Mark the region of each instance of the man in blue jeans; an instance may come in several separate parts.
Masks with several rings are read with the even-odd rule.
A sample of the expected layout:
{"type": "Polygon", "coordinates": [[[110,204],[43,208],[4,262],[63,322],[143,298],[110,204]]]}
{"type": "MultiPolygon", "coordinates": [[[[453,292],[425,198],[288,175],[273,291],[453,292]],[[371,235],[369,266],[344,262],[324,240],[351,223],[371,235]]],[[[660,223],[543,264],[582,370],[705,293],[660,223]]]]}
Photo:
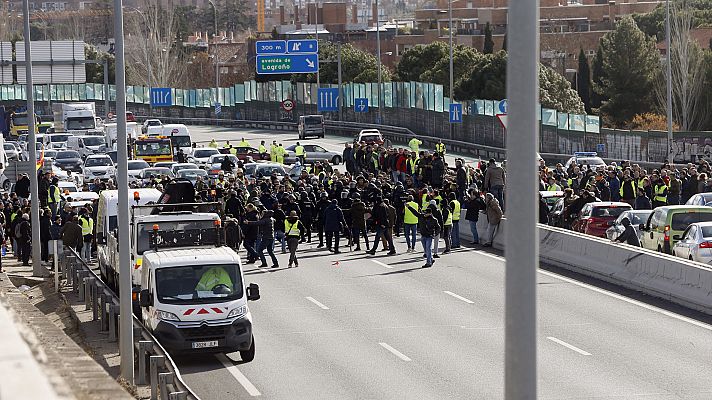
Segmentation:
{"type": "Polygon", "coordinates": [[[479,192],[476,188],[474,188],[469,190],[468,196],[465,202],[466,213],[464,218],[470,223],[470,228],[473,238],[473,244],[479,244],[479,237],[477,229],[477,225],[480,211],[485,210],[485,205],[484,200],[479,192]]]}
{"type": "Polygon", "coordinates": [[[434,261],[432,251],[432,246],[434,238],[443,230],[439,223],[438,219],[433,216],[433,208],[428,207],[421,213],[417,211],[417,209],[409,205],[405,206],[418,217],[421,231],[421,242],[423,246],[426,260],[426,264],[421,267],[426,268],[432,267],[434,261]]]}
{"type": "Polygon", "coordinates": [[[417,226],[419,222],[418,217],[410,210],[408,206],[414,209],[418,209],[418,204],[414,200],[413,196],[409,195],[406,203],[404,209],[403,223],[404,229],[404,233],[408,247],[407,252],[414,252],[417,238],[417,226]]]}

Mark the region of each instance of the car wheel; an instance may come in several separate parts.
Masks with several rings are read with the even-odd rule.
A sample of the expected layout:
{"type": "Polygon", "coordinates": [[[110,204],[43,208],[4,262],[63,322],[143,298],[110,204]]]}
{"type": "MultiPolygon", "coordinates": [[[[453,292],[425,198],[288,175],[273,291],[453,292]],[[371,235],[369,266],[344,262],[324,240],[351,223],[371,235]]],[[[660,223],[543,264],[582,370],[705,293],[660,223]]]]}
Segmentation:
{"type": "Polygon", "coordinates": [[[334,156],[331,161],[332,161],[332,164],[337,165],[339,165],[341,162],[341,157],[337,155],[338,156],[334,156]]]}
{"type": "Polygon", "coordinates": [[[244,351],[240,351],[240,355],[242,360],[245,362],[249,362],[253,361],[255,354],[255,343],[254,336],[252,336],[252,341],[251,345],[249,349],[244,351]]]}
{"type": "Polygon", "coordinates": [[[11,185],[11,183],[9,179],[7,179],[3,182],[2,186],[2,190],[6,191],[10,191],[11,185]]]}

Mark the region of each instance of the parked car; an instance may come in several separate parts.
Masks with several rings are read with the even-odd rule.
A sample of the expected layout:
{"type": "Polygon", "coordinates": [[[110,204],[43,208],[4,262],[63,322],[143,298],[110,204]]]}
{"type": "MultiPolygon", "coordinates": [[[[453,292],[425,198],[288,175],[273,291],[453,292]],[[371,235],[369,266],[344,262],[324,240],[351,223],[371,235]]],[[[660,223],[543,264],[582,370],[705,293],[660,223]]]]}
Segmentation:
{"type": "Polygon", "coordinates": [[[641,238],[641,233],[639,228],[640,224],[645,223],[652,212],[652,210],[628,210],[620,214],[606,231],[606,237],[611,240],[618,238],[625,230],[625,228],[622,223],[623,218],[628,218],[640,241],[641,238]]]}
{"type": "Polygon", "coordinates": [[[47,160],[54,160],[57,154],[58,154],[58,150],[51,149],[53,150],[44,150],[44,159],[47,160]]]}
{"type": "Polygon", "coordinates": [[[112,160],[109,156],[102,154],[88,156],[84,161],[83,172],[84,179],[91,180],[98,178],[103,180],[106,179],[114,179],[116,171],[112,160]]]}
{"type": "MultiPolygon", "coordinates": [[[[238,159],[244,162],[251,162],[263,159],[260,155],[259,150],[251,147],[238,147],[234,149],[236,150],[235,155],[238,159]]],[[[265,159],[269,159],[269,153],[265,153],[265,159]]]]}
{"type": "Polygon", "coordinates": [[[206,170],[200,169],[183,169],[177,172],[176,178],[181,178],[189,180],[194,186],[200,176],[204,180],[208,180],[208,174],[206,170]]]}
{"type": "Polygon", "coordinates": [[[685,204],[687,205],[704,206],[712,206],[712,192],[708,192],[704,193],[694,194],[685,204]]]}
{"type": "Polygon", "coordinates": [[[81,155],[77,151],[69,150],[62,150],[57,153],[54,160],[54,165],[64,170],[81,173],[82,172],[83,161],[81,155]]]}
{"type": "Polygon", "coordinates": [[[357,137],[357,142],[361,144],[374,145],[384,145],[384,139],[382,135],[378,129],[364,129],[360,131],[357,137]]]}
{"type": "Polygon", "coordinates": [[[674,237],[681,235],[691,223],[712,221],[712,207],[698,206],[677,205],[675,206],[665,206],[656,208],[645,223],[639,227],[642,232],[641,246],[645,248],[671,254],[672,249],[678,240],[674,237]]]}
{"type": "Polygon", "coordinates": [[[152,165],[155,167],[163,167],[171,169],[173,165],[177,163],[178,162],[172,161],[160,161],[162,162],[157,162],[152,165]]]}
{"type": "Polygon", "coordinates": [[[324,138],[325,132],[324,124],[324,120],[322,115],[308,115],[304,116],[300,116],[298,124],[298,131],[299,139],[304,139],[309,136],[315,136],[320,138],[324,138]]]}
{"type": "Polygon", "coordinates": [[[287,172],[282,164],[270,162],[264,163],[250,163],[243,165],[245,177],[255,179],[268,178],[275,174],[279,180],[287,176],[287,172]]]}
{"type": "Polygon", "coordinates": [[[604,161],[599,157],[596,152],[575,152],[571,158],[566,162],[564,168],[568,169],[570,165],[574,162],[578,165],[584,165],[591,169],[595,170],[599,167],[605,167],[606,165],[604,161]]]}
{"type": "Polygon", "coordinates": [[[564,196],[564,191],[538,191],[546,203],[550,211],[553,209],[560,199],[561,200],[564,196]]]}
{"type": "MultiPolygon", "coordinates": [[[[325,162],[329,162],[335,165],[342,163],[342,154],[335,152],[326,150],[322,146],[313,144],[305,144],[303,145],[305,152],[305,159],[306,163],[312,163],[318,161],[325,162]]],[[[297,161],[295,152],[296,144],[286,147],[285,164],[291,164],[297,161]]]]}
{"type": "Polygon", "coordinates": [[[594,202],[586,204],[582,209],[578,217],[572,223],[572,230],[594,236],[606,238],[606,231],[612,222],[623,212],[632,209],[628,203],[620,202],[604,202],[594,202]]]}
{"type": "Polygon", "coordinates": [[[170,169],[165,167],[157,167],[153,167],[145,168],[139,173],[138,178],[145,184],[150,183],[151,179],[160,177],[164,175],[169,176],[167,177],[173,178],[174,176],[170,169]]]}
{"type": "Polygon", "coordinates": [[[674,245],[672,254],[676,256],[690,260],[712,265],[712,222],[702,222],[690,224],[680,237],[678,237],[679,241],[674,245]]]}
{"type": "Polygon", "coordinates": [[[150,167],[148,163],[144,160],[128,160],[128,181],[133,182],[140,179],[139,176],[142,170],[150,167]]]}
{"type": "Polygon", "coordinates": [[[235,165],[235,169],[239,161],[239,160],[235,155],[229,154],[216,154],[211,156],[210,157],[205,168],[210,178],[217,178],[221,172],[224,172],[221,167],[222,162],[226,157],[230,158],[235,165]]]}
{"type": "Polygon", "coordinates": [[[176,163],[171,166],[171,170],[174,175],[177,176],[177,174],[180,170],[187,169],[198,169],[197,165],[193,163],[176,163]]]}
{"type": "Polygon", "coordinates": [[[76,184],[76,183],[69,181],[59,181],[58,184],[58,188],[60,189],[60,193],[62,194],[66,194],[78,192],[78,188],[76,184]]]}
{"type": "Polygon", "coordinates": [[[188,161],[196,164],[202,167],[206,165],[212,155],[219,154],[221,152],[217,149],[208,147],[206,148],[197,148],[194,150],[192,155],[188,157],[188,161]]]}
{"type": "Polygon", "coordinates": [[[13,143],[9,142],[5,142],[3,145],[6,156],[8,160],[14,160],[19,161],[21,157],[21,150],[13,143]]]}

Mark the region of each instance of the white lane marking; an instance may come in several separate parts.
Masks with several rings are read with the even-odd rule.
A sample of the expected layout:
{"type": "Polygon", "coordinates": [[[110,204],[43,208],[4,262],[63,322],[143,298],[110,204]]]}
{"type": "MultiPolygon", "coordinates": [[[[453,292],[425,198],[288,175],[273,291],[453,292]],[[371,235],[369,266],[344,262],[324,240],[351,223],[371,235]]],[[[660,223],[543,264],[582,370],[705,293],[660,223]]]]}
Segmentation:
{"type": "Polygon", "coordinates": [[[375,260],[369,260],[379,265],[389,269],[392,269],[393,267],[389,265],[379,261],[375,260]]]}
{"type": "Polygon", "coordinates": [[[474,302],[473,301],[461,296],[449,291],[445,291],[443,292],[451,296],[469,304],[474,304],[474,302]]]}
{"type": "Polygon", "coordinates": [[[591,353],[589,353],[579,348],[561,340],[550,336],[551,337],[547,337],[547,339],[560,345],[570,349],[576,352],[585,356],[591,356],[591,353]]]}
{"type": "Polygon", "coordinates": [[[262,394],[260,392],[236,366],[224,354],[220,354],[215,356],[223,365],[229,373],[235,377],[236,379],[243,387],[248,393],[252,397],[260,396],[262,394]]]}
{"type": "Polygon", "coordinates": [[[319,307],[325,310],[329,310],[329,307],[326,306],[322,303],[318,301],[312,297],[307,297],[305,298],[319,307]]]}
{"type": "Polygon", "coordinates": [[[399,358],[404,361],[412,361],[411,359],[391,346],[384,342],[379,342],[379,346],[380,345],[387,350],[398,357],[399,358]]]}
{"type": "MultiPolygon", "coordinates": [[[[539,269],[537,272],[550,277],[587,289],[646,309],[696,326],[706,330],[712,331],[712,325],[707,324],[691,318],[683,316],[661,308],[633,299],[624,296],[604,289],[569,278],[560,275],[549,271],[539,269]]],[[[505,261],[505,258],[500,256],[494,255],[476,250],[475,252],[481,255],[502,261],[505,261]]]]}

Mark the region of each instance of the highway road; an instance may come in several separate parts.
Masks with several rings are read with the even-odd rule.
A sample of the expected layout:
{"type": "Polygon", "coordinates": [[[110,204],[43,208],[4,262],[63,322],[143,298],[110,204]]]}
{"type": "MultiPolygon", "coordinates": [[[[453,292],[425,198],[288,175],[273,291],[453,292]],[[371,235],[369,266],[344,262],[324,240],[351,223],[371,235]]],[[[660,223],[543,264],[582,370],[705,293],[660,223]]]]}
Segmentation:
{"type": "MultiPolygon", "coordinates": [[[[440,258],[431,269],[419,268],[423,263],[419,253],[408,254],[403,238],[395,238],[399,255],[387,257],[382,253],[375,257],[347,251],[337,256],[316,247],[316,243],[300,246],[300,268],[286,269],[287,255],[278,254],[282,268],[265,270],[245,265],[245,279],[260,284],[262,299],[249,304],[255,321],[256,359],[243,365],[238,354],[177,358],[177,363],[188,384],[204,399],[250,398],[281,399],[492,399],[503,398],[504,330],[504,261],[502,256],[475,248],[462,248],[440,258]]],[[[546,267],[538,275],[538,305],[539,399],[712,399],[712,327],[702,317],[658,300],[645,298],[593,281],[546,267]]],[[[293,135],[259,132],[206,131],[194,129],[195,137],[238,140],[243,135],[250,140],[278,137],[293,140],[293,135]]],[[[345,138],[329,138],[318,142],[331,149],[343,143],[345,138]]]]}

